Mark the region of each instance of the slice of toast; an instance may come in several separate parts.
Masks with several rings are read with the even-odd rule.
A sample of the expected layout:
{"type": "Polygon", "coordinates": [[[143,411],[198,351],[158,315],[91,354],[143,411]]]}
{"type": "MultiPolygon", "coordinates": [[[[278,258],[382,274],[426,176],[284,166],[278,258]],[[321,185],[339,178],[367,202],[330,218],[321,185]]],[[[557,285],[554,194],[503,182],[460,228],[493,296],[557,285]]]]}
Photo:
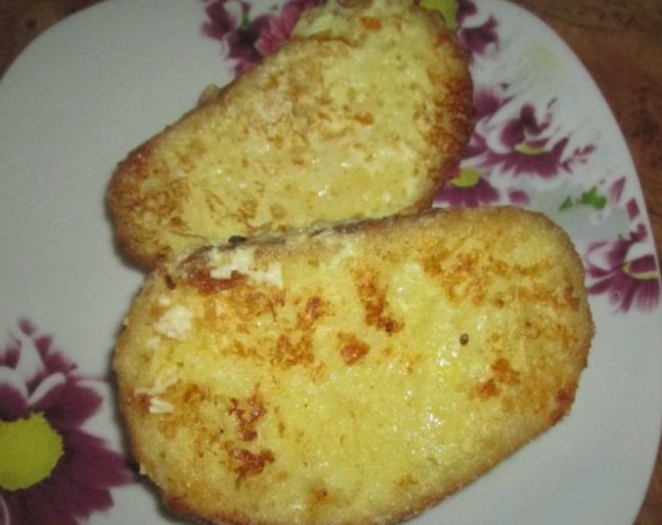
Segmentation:
{"type": "Polygon", "coordinates": [[[465,55],[437,13],[415,6],[411,0],[331,0],[325,5],[304,13],[287,43],[263,63],[221,90],[219,94],[131,152],[117,167],[106,195],[119,246],[132,259],[147,268],[192,244],[227,240],[231,235],[252,236],[267,231],[305,227],[314,222],[377,217],[420,211],[430,205],[436,188],[458,162],[472,126],[472,87],[465,55]]]}
{"type": "Polygon", "coordinates": [[[160,490],[170,509],[216,523],[269,524],[394,523],[422,510],[470,482],[566,415],[572,403],[593,333],[580,262],[566,234],[542,215],[511,208],[431,211],[419,217],[388,218],[308,233],[250,241],[236,246],[203,247],[157,268],[133,304],[115,350],[114,365],[119,387],[119,401],[134,457],[160,490]]]}

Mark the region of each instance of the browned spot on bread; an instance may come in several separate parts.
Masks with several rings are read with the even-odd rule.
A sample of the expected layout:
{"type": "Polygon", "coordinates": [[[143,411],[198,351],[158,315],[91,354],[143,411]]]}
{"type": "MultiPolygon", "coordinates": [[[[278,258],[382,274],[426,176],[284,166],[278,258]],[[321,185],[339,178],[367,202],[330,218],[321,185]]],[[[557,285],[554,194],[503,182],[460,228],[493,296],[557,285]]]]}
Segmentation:
{"type": "Polygon", "coordinates": [[[287,210],[282,206],[277,204],[273,204],[270,208],[271,213],[275,219],[280,220],[284,219],[287,215],[287,210]]]}
{"type": "MultiPolygon", "coordinates": [[[[277,291],[254,288],[250,286],[240,286],[227,291],[226,304],[229,306],[232,313],[237,319],[242,319],[246,322],[250,322],[264,315],[268,315],[275,320],[278,314],[278,310],[284,305],[284,297],[281,291],[277,291]]],[[[212,319],[216,314],[213,302],[208,307],[209,314],[212,319]]]]}
{"type": "Polygon", "coordinates": [[[186,496],[168,494],[164,494],[164,502],[167,507],[174,512],[180,515],[189,515],[194,514],[194,508],[189,502],[186,496]]]}
{"type": "Polygon", "coordinates": [[[255,218],[258,205],[257,201],[254,199],[246,199],[242,201],[238,211],[238,215],[241,220],[247,222],[255,218]]]}
{"type": "Polygon", "coordinates": [[[424,271],[428,274],[435,277],[436,281],[450,300],[455,301],[471,300],[476,305],[483,303],[485,299],[486,291],[491,281],[493,269],[484,262],[479,252],[473,251],[468,251],[452,256],[449,250],[441,248],[431,255],[424,257],[421,262],[424,271]]]}
{"type": "Polygon", "coordinates": [[[498,358],[491,366],[492,371],[494,372],[494,376],[498,382],[511,385],[520,383],[519,373],[510,367],[510,364],[508,360],[504,358],[498,358]]]}
{"type": "Polygon", "coordinates": [[[175,409],[171,412],[159,415],[157,422],[160,431],[166,439],[173,439],[181,428],[188,427],[194,427],[198,429],[194,439],[199,450],[220,446],[219,440],[222,436],[223,429],[209,426],[202,414],[201,410],[207,406],[215,406],[216,400],[208,387],[193,383],[179,383],[169,388],[167,392],[159,396],[159,398],[172,404],[175,409]]]}
{"type": "Polygon", "coordinates": [[[475,392],[479,398],[488,398],[496,396],[498,393],[498,388],[496,383],[492,377],[490,379],[478,384],[475,390],[475,392]]]}
{"type": "MultiPolygon", "coordinates": [[[[314,362],[313,340],[316,322],[328,313],[327,304],[321,297],[315,295],[308,298],[303,308],[297,311],[296,318],[293,329],[286,333],[281,333],[270,350],[271,354],[270,361],[276,365],[283,365],[287,367],[299,365],[310,365],[314,362]]],[[[324,368],[320,365],[313,370],[314,374],[320,374],[324,368]]],[[[282,294],[277,296],[283,300],[282,294]]]]}
{"type": "Polygon", "coordinates": [[[382,25],[380,19],[375,17],[362,17],[361,22],[364,27],[369,30],[375,31],[381,29],[382,25]]]}
{"type": "Polygon", "coordinates": [[[480,265],[481,257],[479,253],[468,253],[458,254],[455,262],[442,277],[444,281],[446,292],[451,300],[462,300],[469,299],[476,305],[481,304],[485,298],[485,293],[490,281],[490,277],[488,273],[478,270],[480,265]]]}
{"type": "Polygon", "coordinates": [[[249,476],[257,475],[261,473],[267,463],[273,463],[275,459],[273,452],[268,449],[262,449],[259,453],[254,453],[247,449],[243,448],[232,448],[229,452],[231,457],[234,461],[233,471],[237,474],[240,479],[249,476]]]}
{"type": "Polygon", "coordinates": [[[328,498],[329,494],[327,489],[323,487],[315,487],[309,491],[309,503],[312,507],[320,504],[324,502],[328,498]]]}
{"type": "Polygon", "coordinates": [[[560,420],[565,414],[568,410],[572,404],[574,399],[574,391],[570,392],[564,388],[560,388],[557,392],[555,398],[556,406],[552,411],[549,418],[551,424],[554,424],[560,420]]]}
{"type": "MultiPolygon", "coordinates": [[[[133,173],[133,177],[140,177],[145,178],[147,175],[145,168],[150,161],[155,141],[150,139],[130,152],[125,160],[121,161],[118,165],[118,171],[122,170],[133,173]]],[[[128,185],[130,181],[121,181],[128,185]]]]}
{"type": "Polygon", "coordinates": [[[543,290],[536,288],[527,288],[522,286],[515,289],[518,299],[535,304],[544,304],[557,311],[561,311],[565,310],[567,304],[566,300],[563,296],[559,297],[558,293],[548,290],[543,290]]]}
{"type": "Polygon", "coordinates": [[[370,347],[364,342],[357,338],[355,334],[347,333],[340,333],[338,336],[341,342],[340,350],[340,354],[344,362],[349,366],[355,364],[367,355],[370,349],[370,347]]]}
{"type": "Polygon", "coordinates": [[[422,258],[421,265],[424,271],[430,275],[435,276],[440,276],[443,272],[443,268],[442,263],[447,259],[450,254],[448,250],[439,247],[434,250],[430,250],[431,253],[422,258]]]}
{"type": "Polygon", "coordinates": [[[374,118],[371,112],[362,112],[354,115],[354,119],[362,124],[367,125],[373,124],[374,122],[374,118]]]}
{"type": "Polygon", "coordinates": [[[149,412],[150,398],[147,394],[135,394],[129,397],[129,404],[136,405],[141,412],[145,414],[149,412]]]}
{"type": "Polygon", "coordinates": [[[232,270],[229,278],[216,279],[211,276],[210,268],[206,266],[191,265],[188,270],[186,277],[186,282],[194,287],[203,294],[212,294],[219,291],[233,288],[243,283],[246,279],[245,275],[236,270],[232,270]]]}
{"type": "Polygon", "coordinates": [[[301,329],[308,329],[313,326],[315,322],[325,314],[325,303],[319,296],[312,296],[307,301],[304,310],[298,313],[298,319],[297,326],[301,329]]]}
{"type": "Polygon", "coordinates": [[[367,324],[385,332],[389,335],[399,332],[405,324],[387,313],[388,302],[386,296],[386,290],[378,286],[377,272],[368,270],[358,274],[356,280],[356,287],[358,296],[363,306],[365,314],[364,319],[367,324]]]}
{"type": "Polygon", "coordinates": [[[414,476],[410,474],[406,474],[406,475],[398,479],[395,483],[398,490],[409,490],[414,486],[418,485],[418,482],[414,476]]]}
{"type": "Polygon", "coordinates": [[[452,35],[448,33],[439,33],[436,40],[436,44],[438,47],[442,47],[447,45],[452,42],[452,35]]]}
{"type": "Polygon", "coordinates": [[[258,422],[264,415],[267,411],[259,392],[259,385],[256,385],[253,393],[250,397],[240,400],[236,398],[231,398],[228,413],[232,415],[236,418],[239,428],[241,436],[244,441],[254,441],[257,437],[256,426],[258,422]]]}
{"type": "Polygon", "coordinates": [[[278,338],[275,346],[273,360],[274,364],[279,364],[287,366],[304,365],[310,364],[314,361],[314,356],[310,334],[305,334],[297,338],[295,335],[291,335],[281,334],[278,338]]]}
{"type": "Polygon", "coordinates": [[[564,288],[563,295],[566,302],[573,310],[578,310],[580,305],[580,301],[575,295],[575,291],[573,285],[569,285],[564,288]]]}
{"type": "Polygon", "coordinates": [[[181,400],[183,405],[191,407],[191,405],[198,404],[202,401],[209,398],[209,388],[203,388],[196,384],[189,384],[183,392],[181,396],[181,400]]]}
{"type": "MultiPolygon", "coordinates": [[[[504,358],[498,358],[489,366],[493,374],[489,379],[483,381],[476,386],[473,393],[478,397],[485,399],[496,396],[500,393],[499,385],[516,385],[520,383],[519,373],[512,368],[508,360],[504,358]]],[[[504,397],[504,402],[508,399],[504,397]]]]}
{"type": "Polygon", "coordinates": [[[241,341],[237,339],[234,339],[231,345],[232,352],[240,357],[247,357],[252,356],[256,354],[256,352],[254,348],[250,346],[245,344],[241,341]]]}

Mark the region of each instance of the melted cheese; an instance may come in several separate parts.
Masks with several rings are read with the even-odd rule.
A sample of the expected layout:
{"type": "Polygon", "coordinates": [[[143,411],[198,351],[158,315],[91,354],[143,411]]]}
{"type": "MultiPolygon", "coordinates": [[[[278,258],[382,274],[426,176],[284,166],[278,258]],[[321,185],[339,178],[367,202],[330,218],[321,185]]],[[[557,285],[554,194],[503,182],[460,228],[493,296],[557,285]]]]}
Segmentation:
{"type": "Polygon", "coordinates": [[[174,410],[174,406],[170,403],[159,398],[155,396],[151,396],[149,403],[149,412],[153,414],[163,414],[172,413],[174,410]]]}
{"type": "Polygon", "coordinates": [[[156,333],[164,337],[172,339],[181,339],[185,338],[191,329],[193,316],[192,311],[182,305],[177,305],[165,311],[155,323],[153,328],[156,333]]]}
{"type": "Polygon", "coordinates": [[[177,383],[178,379],[176,375],[173,374],[164,379],[155,382],[154,386],[148,387],[140,387],[135,389],[135,393],[139,395],[142,394],[150,396],[155,396],[164,393],[168,388],[177,383]]]}
{"type": "Polygon", "coordinates": [[[217,249],[212,251],[209,256],[212,267],[210,271],[210,276],[214,279],[230,279],[235,271],[247,277],[256,284],[269,284],[279,288],[283,286],[282,268],[280,263],[276,262],[271,262],[266,269],[258,269],[255,259],[255,247],[240,247],[230,251],[217,249]]]}

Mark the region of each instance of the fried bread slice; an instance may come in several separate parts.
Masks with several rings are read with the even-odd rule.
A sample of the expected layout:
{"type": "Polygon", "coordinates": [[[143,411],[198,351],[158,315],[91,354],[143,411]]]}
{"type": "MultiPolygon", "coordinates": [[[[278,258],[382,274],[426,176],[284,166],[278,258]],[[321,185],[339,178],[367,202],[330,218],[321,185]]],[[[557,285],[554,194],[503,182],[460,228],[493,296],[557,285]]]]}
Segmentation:
{"type": "Polygon", "coordinates": [[[467,484],[560,420],[571,406],[594,331],[583,282],[583,267],[566,234],[542,215],[507,207],[431,211],[418,217],[387,218],[312,232],[253,240],[239,245],[201,247],[154,270],[133,305],[117,344],[114,362],[119,388],[119,402],[133,452],[144,473],[158,486],[166,503],[173,511],[219,524],[339,524],[394,523],[421,511],[467,484]]]}
{"type": "Polygon", "coordinates": [[[119,247],[131,258],[147,268],[192,244],[227,240],[231,235],[252,236],[267,231],[305,227],[315,221],[367,218],[420,211],[430,205],[436,188],[458,162],[472,126],[472,86],[465,55],[437,13],[420,8],[410,0],[331,0],[325,5],[304,13],[286,44],[279,51],[220,91],[212,101],[201,105],[130,153],[117,167],[106,195],[119,247]]]}

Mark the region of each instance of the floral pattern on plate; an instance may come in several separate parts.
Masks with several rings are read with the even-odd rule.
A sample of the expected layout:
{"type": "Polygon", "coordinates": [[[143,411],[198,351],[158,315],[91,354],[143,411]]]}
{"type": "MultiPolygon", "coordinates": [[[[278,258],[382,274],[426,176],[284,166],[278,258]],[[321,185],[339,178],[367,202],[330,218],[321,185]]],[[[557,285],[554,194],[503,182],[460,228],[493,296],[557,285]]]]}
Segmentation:
{"type": "MultiPolygon", "coordinates": [[[[609,217],[608,209],[615,208],[629,224],[626,228],[611,232],[611,237],[603,238],[604,228],[597,228],[584,239],[572,234],[586,266],[588,293],[607,300],[615,313],[625,313],[635,310],[645,312],[657,309],[660,301],[660,274],[651,240],[639,214],[639,202],[631,197],[621,202],[627,180],[620,174],[606,176],[608,160],[602,154],[599,132],[595,141],[582,139],[581,124],[568,118],[568,110],[559,109],[563,102],[566,108],[573,91],[558,88],[550,79],[559,60],[550,50],[532,48],[528,67],[539,67],[543,74],[520,77],[507,68],[499,69],[499,65],[509,51],[502,38],[499,17],[490,11],[490,2],[438,0],[420,0],[423,6],[440,12],[457,31],[458,39],[468,52],[473,80],[476,117],[475,128],[462,160],[448,183],[439,189],[434,206],[473,206],[496,204],[510,204],[541,211],[563,224],[568,211],[578,207],[585,207],[597,212],[589,218],[597,227],[609,217]],[[587,174],[586,164],[591,165],[591,172],[600,174],[599,181],[587,174]]],[[[204,0],[208,19],[203,28],[206,34],[222,42],[227,58],[235,60],[235,75],[247,71],[281,46],[304,10],[319,4],[321,0],[289,0],[280,7],[273,5],[268,13],[254,15],[251,4],[243,0],[204,0]]]]}
{"type": "Polygon", "coordinates": [[[109,489],[132,482],[132,476],[123,457],[108,448],[104,440],[85,431],[82,425],[96,413],[103,400],[93,387],[95,381],[77,374],[75,365],[54,347],[52,336],[40,334],[31,321],[23,320],[10,333],[10,339],[0,351],[0,523],[8,525],[62,524],[73,525],[84,522],[92,513],[109,509],[114,503],[109,489]]]}
{"type": "MultiPolygon", "coordinates": [[[[285,3],[278,14],[268,13],[257,16],[251,16],[251,3],[244,0],[205,0],[205,8],[208,20],[203,27],[204,34],[222,42],[227,49],[227,58],[236,60],[235,74],[240,74],[249,70],[260,62],[262,58],[276,51],[286,40],[304,10],[320,4],[323,0],[291,0],[285,3]]],[[[276,11],[275,5],[271,10],[276,11]]]]}

